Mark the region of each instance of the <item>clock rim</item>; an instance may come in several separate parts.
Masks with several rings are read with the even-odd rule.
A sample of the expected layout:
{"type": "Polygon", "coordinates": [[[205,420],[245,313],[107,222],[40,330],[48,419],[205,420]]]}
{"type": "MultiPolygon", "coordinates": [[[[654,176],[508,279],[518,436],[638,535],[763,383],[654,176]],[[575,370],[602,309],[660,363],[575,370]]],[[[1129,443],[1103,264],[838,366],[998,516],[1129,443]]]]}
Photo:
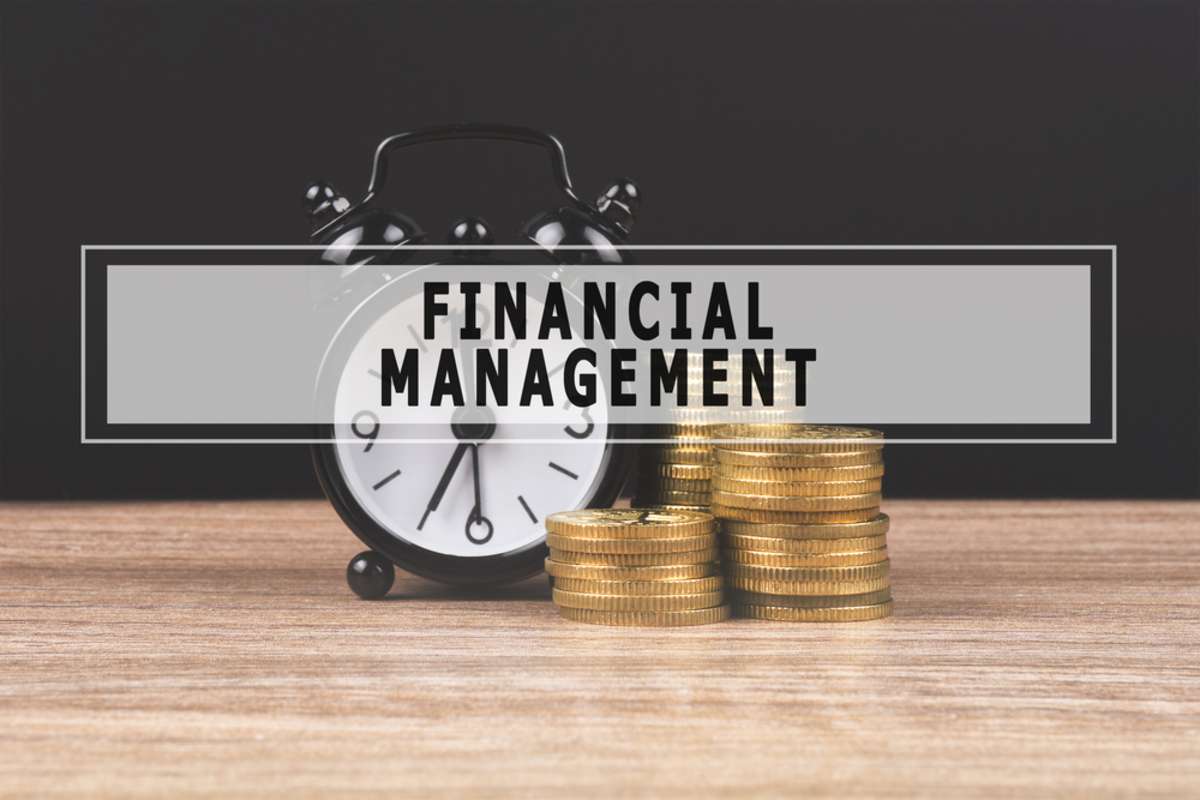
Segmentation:
{"type": "MultiPolygon", "coordinates": [[[[340,517],[360,541],[408,572],[446,584],[479,587],[512,583],[534,576],[544,570],[544,561],[548,554],[544,529],[541,540],[517,550],[488,556],[456,556],[431,551],[399,538],[375,520],[355,498],[339,465],[335,444],[329,440],[310,446],[315,471],[322,490],[340,517]]],[[[610,507],[621,491],[629,474],[628,468],[636,446],[610,440],[605,444],[608,461],[596,489],[583,508],[610,507]]],[[[334,425],[318,426],[316,439],[334,439],[334,425]]]]}

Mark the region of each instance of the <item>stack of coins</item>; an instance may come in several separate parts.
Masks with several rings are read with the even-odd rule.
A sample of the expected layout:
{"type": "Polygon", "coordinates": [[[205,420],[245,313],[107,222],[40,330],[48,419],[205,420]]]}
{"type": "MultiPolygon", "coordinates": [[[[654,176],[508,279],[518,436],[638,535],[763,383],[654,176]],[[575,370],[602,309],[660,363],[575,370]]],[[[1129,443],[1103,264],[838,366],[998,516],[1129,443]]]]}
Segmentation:
{"type": "Polygon", "coordinates": [[[653,427],[651,433],[653,437],[673,440],[672,444],[648,446],[638,463],[633,504],[639,507],[662,507],[679,510],[708,511],[711,503],[711,480],[714,472],[712,447],[708,442],[710,425],[699,423],[680,423],[653,427]]]}
{"type": "MultiPolygon", "coordinates": [[[[669,422],[648,427],[648,437],[671,442],[647,447],[641,457],[635,474],[633,504],[639,507],[662,507],[685,510],[709,510],[712,503],[712,479],[714,472],[713,448],[710,443],[720,426],[717,421],[762,422],[772,423],[782,417],[794,420],[798,411],[764,407],[756,393],[751,405],[743,408],[716,410],[694,405],[671,410],[669,422]]],[[[725,378],[713,381],[711,388],[716,393],[739,400],[743,394],[743,361],[741,355],[732,354],[722,368],[725,378]]],[[[705,383],[702,357],[696,353],[688,353],[686,375],[687,393],[691,403],[696,404],[702,400],[705,383]]],[[[772,369],[773,398],[791,397],[795,376],[794,368],[784,365],[772,369]]]]}
{"type": "Polygon", "coordinates": [[[858,621],[887,617],[892,610],[886,541],[889,519],[881,512],[882,434],[868,429],[807,425],[728,425],[719,429],[713,485],[713,513],[721,520],[723,559],[736,615],[783,621],[858,621]]]}
{"type": "Polygon", "coordinates": [[[546,518],[547,542],[551,552],[545,567],[551,578],[554,601],[563,617],[576,621],[608,625],[668,627],[714,623],[730,617],[719,566],[715,518],[710,513],[685,510],[655,509],[589,509],[552,514],[546,518]]]}

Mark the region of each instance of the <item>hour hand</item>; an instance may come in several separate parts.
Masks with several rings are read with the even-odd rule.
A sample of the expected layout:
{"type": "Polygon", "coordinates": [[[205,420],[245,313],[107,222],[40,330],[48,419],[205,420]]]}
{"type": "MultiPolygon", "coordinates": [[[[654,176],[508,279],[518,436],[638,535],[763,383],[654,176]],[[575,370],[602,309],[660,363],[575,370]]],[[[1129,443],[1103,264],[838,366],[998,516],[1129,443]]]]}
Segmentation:
{"type": "Polygon", "coordinates": [[[481,488],[479,464],[479,450],[478,445],[472,445],[472,469],[474,489],[474,507],[472,511],[472,519],[478,521],[483,517],[481,495],[481,488]]]}

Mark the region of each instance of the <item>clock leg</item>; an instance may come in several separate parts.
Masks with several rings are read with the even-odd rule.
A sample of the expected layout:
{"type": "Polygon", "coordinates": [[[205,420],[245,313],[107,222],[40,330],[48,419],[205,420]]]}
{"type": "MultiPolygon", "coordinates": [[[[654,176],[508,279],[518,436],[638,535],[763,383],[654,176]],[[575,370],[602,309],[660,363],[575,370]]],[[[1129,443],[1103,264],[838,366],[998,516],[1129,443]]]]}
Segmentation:
{"type": "Polygon", "coordinates": [[[348,586],[362,599],[372,600],[384,597],[393,585],[395,575],[392,563],[378,553],[369,550],[357,554],[348,564],[346,574],[348,586]]]}

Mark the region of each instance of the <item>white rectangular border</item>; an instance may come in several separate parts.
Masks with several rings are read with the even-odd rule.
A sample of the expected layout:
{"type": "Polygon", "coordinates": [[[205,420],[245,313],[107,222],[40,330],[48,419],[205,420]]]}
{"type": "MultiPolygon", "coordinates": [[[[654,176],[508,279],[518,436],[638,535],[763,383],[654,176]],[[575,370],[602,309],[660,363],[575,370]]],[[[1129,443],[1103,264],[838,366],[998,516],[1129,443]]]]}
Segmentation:
{"type": "MultiPolygon", "coordinates": [[[[1084,444],[1117,444],[1117,383],[1118,367],[1117,344],[1117,245],[757,245],[694,245],[621,245],[622,249],[650,251],[661,250],[751,251],[760,250],[796,251],[811,250],[961,250],[994,251],[1036,249],[1110,251],[1112,264],[1112,395],[1111,437],[1103,439],[887,439],[886,444],[953,444],[968,445],[1029,444],[1067,445],[1084,444]]],[[[110,250],[294,250],[301,251],[326,249],[322,244],[303,245],[80,245],[80,444],[207,444],[218,445],[241,444],[321,444],[330,440],[317,438],[277,439],[102,439],[86,437],[86,271],[87,252],[110,250]]],[[[458,245],[457,249],[505,250],[539,250],[538,245],[458,245]]],[[[660,439],[619,440],[623,444],[667,444],[672,440],[660,439]]],[[[410,249],[446,250],[446,245],[408,245],[410,249]]],[[[586,244],[559,247],[559,249],[590,249],[586,244]]]]}

